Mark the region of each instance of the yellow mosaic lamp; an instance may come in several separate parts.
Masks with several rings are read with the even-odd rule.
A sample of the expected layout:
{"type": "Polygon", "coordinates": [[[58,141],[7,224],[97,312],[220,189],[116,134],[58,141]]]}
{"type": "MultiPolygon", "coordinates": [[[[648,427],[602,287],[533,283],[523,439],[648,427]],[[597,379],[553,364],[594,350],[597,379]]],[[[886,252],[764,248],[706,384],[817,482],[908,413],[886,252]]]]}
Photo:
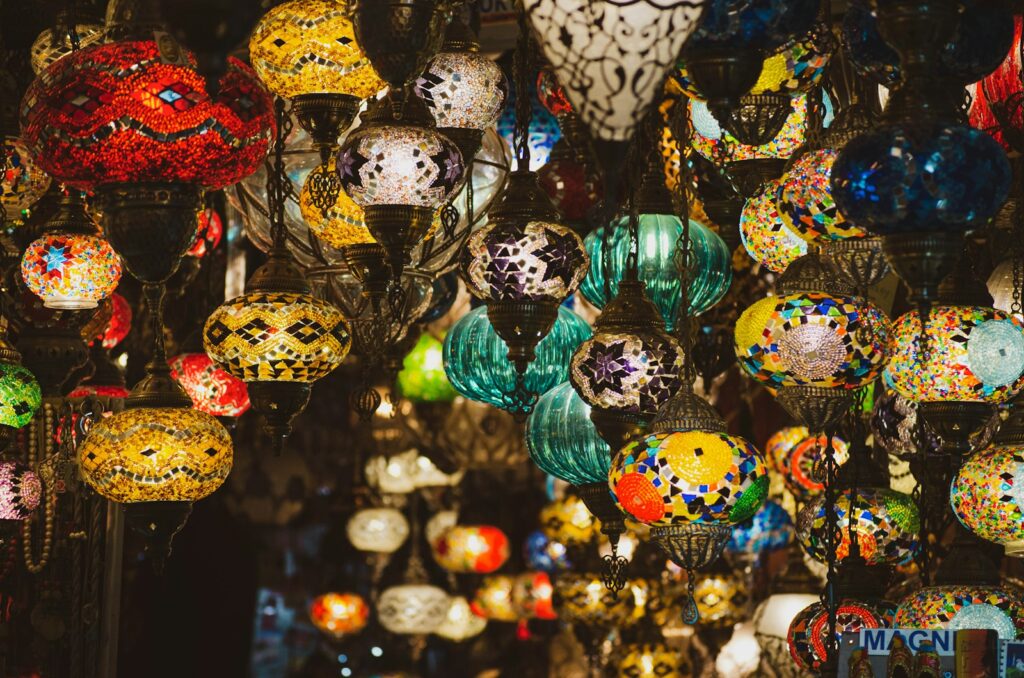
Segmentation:
{"type": "Polygon", "coordinates": [[[310,135],[325,162],[332,148],[336,148],[339,134],[351,125],[362,101],[379,93],[385,86],[357,41],[347,2],[343,0],[290,0],[271,9],[254,28],[249,45],[251,62],[257,74],[273,94],[292,100],[297,120],[310,135]]]}
{"type": "Polygon", "coordinates": [[[128,524],[147,538],[147,548],[158,568],[169,553],[171,540],[187,519],[193,502],[207,497],[224,483],[232,467],[233,447],[229,434],[216,418],[193,408],[191,399],[171,375],[166,356],[160,319],[162,315],[163,285],[149,283],[144,285],[155,336],[153,357],[146,367],[146,376],[135,386],[125,402],[125,410],[96,420],[77,451],[80,471],[85,482],[100,495],[113,502],[124,504],[128,524]]]}

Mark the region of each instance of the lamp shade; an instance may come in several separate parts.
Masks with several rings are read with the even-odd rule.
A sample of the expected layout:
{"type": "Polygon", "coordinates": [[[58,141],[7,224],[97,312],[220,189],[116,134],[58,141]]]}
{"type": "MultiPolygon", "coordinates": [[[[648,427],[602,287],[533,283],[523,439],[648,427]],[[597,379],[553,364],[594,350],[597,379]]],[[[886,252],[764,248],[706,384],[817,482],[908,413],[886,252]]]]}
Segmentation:
{"type": "Polygon", "coordinates": [[[838,154],[836,150],[827,148],[809,152],[798,159],[781,179],[776,198],[776,203],[783,223],[802,238],[810,242],[838,240],[862,237],[867,233],[845,218],[836,205],[831,192],[831,172],[838,154]]]}
{"type": "Polygon", "coordinates": [[[807,95],[799,95],[792,98],[792,111],[779,132],[771,141],[759,146],[743,144],[722,127],[703,101],[689,100],[693,130],[691,145],[700,155],[709,160],[725,155],[732,162],[759,159],[786,159],[793,155],[803,144],[806,137],[807,115],[807,95]]]}
{"type": "Polygon", "coordinates": [[[756,195],[746,200],[740,219],[740,229],[741,239],[745,249],[752,258],[775,273],[782,273],[793,261],[807,253],[807,243],[785,224],[780,215],[776,202],[776,196],[780,187],[779,179],[766,182],[756,195]]]}
{"type": "Polygon", "coordinates": [[[488,620],[507,622],[516,621],[519,617],[512,600],[514,585],[513,577],[506,575],[493,575],[486,577],[475,593],[471,607],[474,613],[488,620]]]}
{"type": "Polygon", "coordinates": [[[17,364],[0,362],[0,425],[20,428],[29,423],[42,403],[41,389],[33,374],[25,368],[17,364]]]}
{"type": "Polygon", "coordinates": [[[351,593],[327,593],[314,598],[309,607],[309,619],[317,629],[326,634],[335,638],[339,638],[359,632],[366,626],[369,616],[369,608],[366,602],[361,596],[351,593]]]}
{"type": "Polygon", "coordinates": [[[572,494],[565,497],[551,502],[542,509],[540,515],[540,523],[545,536],[550,540],[564,545],[585,544],[590,542],[597,538],[600,528],[600,523],[589,511],[582,499],[572,494]]]}
{"type": "Polygon", "coordinates": [[[518,617],[522,619],[535,619],[552,620],[557,618],[553,605],[553,586],[550,578],[546,572],[528,572],[516,576],[513,585],[512,601],[518,617]]]}
{"type": "MultiPolygon", "coordinates": [[[[819,602],[815,602],[796,615],[789,628],[788,637],[790,652],[794,662],[804,671],[818,671],[828,658],[828,648],[829,616],[828,609],[819,602]]],[[[836,641],[840,641],[844,633],[855,633],[862,630],[888,628],[892,627],[893,604],[881,602],[868,603],[852,599],[840,600],[837,612],[836,641]]]]}
{"type": "Polygon", "coordinates": [[[580,485],[606,481],[610,464],[611,453],[608,445],[600,436],[590,418],[591,407],[577,394],[571,383],[565,382],[549,391],[539,398],[526,423],[526,440],[531,459],[543,472],[575,485],[580,485]]]}
{"type": "Polygon", "coordinates": [[[933,586],[923,588],[901,599],[895,615],[894,626],[898,628],[958,630],[965,629],[994,629],[1001,640],[1012,640],[1017,637],[1024,626],[1024,605],[1018,593],[999,587],[959,586],[933,586]]]}
{"type": "Polygon", "coordinates": [[[13,137],[5,137],[3,143],[3,173],[0,177],[0,202],[5,210],[9,219],[24,219],[24,212],[37,202],[46,192],[51,182],[50,177],[34,160],[29,149],[20,139],[13,137]]]}
{"type": "Polygon", "coordinates": [[[21,265],[22,277],[28,287],[43,300],[46,307],[60,309],[84,309],[95,308],[100,301],[111,294],[120,280],[122,267],[120,258],[105,239],[98,236],[73,233],[55,233],[44,235],[30,244],[22,256],[21,265]]]}
{"type": "Polygon", "coordinates": [[[694,29],[701,10],[698,3],[673,4],[625,3],[603,0],[528,0],[524,6],[541,47],[575,110],[597,140],[625,141],[631,138],[635,128],[660,90],[665,73],[674,64],[683,44],[694,29]]]}
{"type": "Polygon", "coordinates": [[[208,95],[203,76],[195,68],[195,58],[171,40],[163,41],[125,41],[100,44],[75,51],[40,74],[27,91],[21,105],[22,139],[41,167],[55,179],[81,189],[126,182],[183,182],[217,189],[250,175],[267,155],[274,130],[273,107],[269,94],[247,65],[231,57],[215,97],[208,95]]]}
{"type": "Polygon", "coordinates": [[[346,533],[350,542],[357,550],[375,553],[391,554],[405,542],[409,534],[409,525],[404,515],[398,510],[391,508],[368,508],[355,512],[346,525],[346,533]]]}
{"type": "Polygon", "coordinates": [[[502,70],[494,61],[476,52],[468,51],[443,51],[432,59],[415,83],[415,91],[425,102],[439,128],[457,128],[483,131],[497,122],[508,93],[508,83],[502,70]]]}
{"type": "Polygon", "coordinates": [[[462,596],[453,596],[450,600],[448,611],[444,620],[433,632],[437,636],[456,642],[462,642],[478,635],[483,632],[487,625],[487,620],[473,612],[468,601],[462,596]]]}
{"type": "Polygon", "coordinates": [[[860,298],[809,292],[766,298],[747,308],[737,321],[735,336],[736,353],[741,366],[748,375],[773,388],[784,386],[813,386],[829,388],[856,388],[876,379],[885,364],[889,321],[874,305],[860,298]]]}
{"type": "MultiPolygon", "coordinates": [[[[677,216],[665,214],[641,214],[638,223],[638,249],[637,262],[639,279],[644,282],[647,296],[657,307],[669,331],[673,329],[680,313],[681,296],[681,280],[676,261],[683,225],[677,216]]],[[[716,304],[727,292],[732,280],[731,253],[723,240],[700,221],[689,219],[689,232],[692,261],[688,275],[688,297],[691,314],[698,315],[716,304]]],[[[590,258],[590,269],[581,287],[582,295],[599,309],[618,294],[619,284],[626,273],[630,245],[629,221],[627,217],[615,222],[611,227],[603,226],[592,231],[586,238],[586,245],[590,258]]]]}
{"type": "Polygon", "coordinates": [[[920,350],[921,321],[918,311],[907,312],[893,323],[891,359],[886,367],[887,380],[902,396],[921,402],[965,401],[998,403],[1007,401],[1024,386],[1024,327],[1019,320],[991,308],[979,306],[935,306],[929,313],[927,327],[930,358],[922,365],[920,350]]]}
{"type": "MultiPolygon", "coordinates": [[[[488,320],[486,307],[480,307],[469,312],[452,326],[444,340],[444,367],[449,380],[456,390],[469,399],[503,408],[510,406],[508,394],[512,393],[516,384],[516,370],[508,359],[508,347],[495,331],[488,320]]],[[[542,394],[568,379],[569,362],[575,348],[591,336],[592,332],[588,324],[567,308],[560,306],[553,328],[537,347],[536,358],[529,366],[525,375],[525,388],[532,393],[542,394]]]]}
{"type": "Polygon", "coordinates": [[[251,407],[245,382],[233,376],[216,365],[206,353],[183,353],[169,360],[173,378],[178,381],[192,400],[195,408],[214,416],[239,417],[251,407]]]}
{"type": "MultiPolygon", "coordinates": [[[[824,456],[828,441],[825,436],[812,436],[806,427],[800,426],[782,428],[768,440],[765,446],[765,455],[769,468],[781,476],[787,489],[802,503],[819,494],[825,488],[815,468],[824,456]]],[[[849,458],[848,444],[834,435],[831,440],[834,455],[838,464],[843,465],[849,458]]]]}
{"type": "Polygon", "coordinates": [[[78,449],[78,460],[83,478],[99,494],[110,501],[125,503],[165,501],[188,502],[205,498],[224,483],[232,467],[233,449],[231,438],[225,429],[214,417],[194,409],[155,407],[141,407],[127,410],[96,420],[78,449]]]}
{"type": "Polygon", "coordinates": [[[308,94],[346,94],[361,100],[373,96],[386,86],[376,72],[357,41],[349,13],[349,3],[343,0],[293,0],[277,5],[265,14],[253,30],[249,43],[249,54],[254,69],[273,94],[287,98],[308,94]]]}
{"type": "MultiPolygon", "coordinates": [[[[530,164],[529,171],[538,171],[548,163],[555,145],[563,136],[555,116],[548,112],[531,92],[531,118],[527,132],[527,142],[530,152],[530,164]]],[[[498,132],[509,148],[513,148],[516,120],[516,90],[510,90],[505,106],[500,116],[496,127],[498,132]]]]}
{"type": "Polygon", "coordinates": [[[0,466],[0,520],[24,520],[39,506],[42,496],[42,486],[39,478],[35,472],[26,465],[13,461],[1,461],[0,466]]]}
{"type": "MultiPolygon", "coordinates": [[[[851,548],[851,531],[856,533],[860,554],[871,565],[896,565],[908,562],[917,551],[920,520],[918,508],[910,496],[884,488],[861,488],[856,491],[846,490],[836,500],[835,511],[841,536],[836,553],[840,561],[846,558],[851,548]]],[[[819,562],[827,562],[826,529],[826,509],[824,496],[819,496],[802,509],[797,521],[799,538],[806,551],[819,562]]]]}
{"type": "Polygon", "coordinates": [[[735,554],[751,554],[758,555],[770,553],[786,547],[794,537],[794,528],[792,520],[784,508],[777,501],[767,500],[752,517],[736,525],[725,547],[726,551],[735,554]]]}
{"type": "Polygon", "coordinates": [[[365,215],[363,209],[353,201],[346,191],[340,189],[335,192],[334,200],[325,204],[320,201],[326,199],[326,194],[322,197],[314,197],[314,187],[332,180],[337,174],[337,162],[335,157],[331,157],[325,164],[318,165],[310,171],[302,185],[299,197],[299,205],[302,218],[308,226],[310,232],[321,241],[332,247],[340,249],[350,245],[372,243],[376,242],[365,223],[365,215]]]}
{"type": "Polygon", "coordinates": [[[1024,496],[1020,490],[1024,485],[1024,448],[1018,445],[994,445],[976,453],[963,464],[953,481],[950,490],[950,500],[954,512],[963,525],[982,538],[1005,546],[1006,554],[1019,557],[1024,554],[1024,496]]]}
{"type": "Polygon", "coordinates": [[[403,358],[403,366],[397,377],[399,389],[402,396],[414,402],[452,402],[458,395],[450,383],[444,369],[443,350],[443,343],[428,332],[424,332],[410,352],[403,358]]]}
{"type": "Polygon", "coordinates": [[[767,495],[769,479],[762,454],[744,439],[724,433],[694,430],[651,434],[630,442],[615,456],[609,476],[609,487],[622,510],[640,522],[651,525],[667,525],[692,522],[736,524],[753,516],[767,495]]]}
{"type": "Polygon", "coordinates": [[[407,635],[417,635],[430,633],[437,629],[446,619],[450,605],[450,597],[440,588],[424,584],[407,584],[392,587],[383,591],[377,602],[377,618],[384,628],[392,633],[407,635]]]}
{"type": "Polygon", "coordinates": [[[489,574],[500,568],[508,559],[510,555],[509,540],[503,531],[496,527],[488,525],[473,526],[457,525],[443,532],[432,545],[434,560],[445,569],[457,573],[489,574]]]}
{"type": "Polygon", "coordinates": [[[644,606],[649,594],[645,580],[632,580],[627,582],[625,590],[618,593],[608,590],[604,585],[601,574],[568,572],[558,578],[555,584],[555,607],[559,617],[563,621],[575,624],[581,624],[589,628],[625,628],[635,625],[644,615],[644,606]]]}
{"type": "Polygon", "coordinates": [[[352,342],[347,322],[336,308],[307,294],[256,291],[248,293],[224,303],[211,314],[204,327],[204,342],[207,353],[230,374],[246,382],[267,381],[313,382],[329,373],[345,359],[352,342]]]}

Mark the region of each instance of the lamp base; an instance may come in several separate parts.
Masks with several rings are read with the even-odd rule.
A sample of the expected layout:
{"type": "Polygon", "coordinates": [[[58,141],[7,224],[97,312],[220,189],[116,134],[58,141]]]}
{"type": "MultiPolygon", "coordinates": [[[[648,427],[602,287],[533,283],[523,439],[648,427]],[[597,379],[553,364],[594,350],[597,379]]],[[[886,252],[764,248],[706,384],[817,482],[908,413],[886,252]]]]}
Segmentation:
{"type": "Polygon", "coordinates": [[[773,140],[783,128],[793,109],[789,95],[770,92],[759,94],[747,94],[740,98],[738,105],[729,110],[727,118],[723,120],[724,126],[735,138],[746,145],[761,146],[773,140]]]}
{"type": "Polygon", "coordinates": [[[535,349],[551,330],[558,316],[558,305],[552,302],[521,301],[488,302],[487,307],[488,318],[495,331],[508,347],[508,358],[515,366],[518,374],[525,374],[528,367],[536,357],[535,349]]]}
{"type": "Polygon", "coordinates": [[[734,49],[722,50],[710,49],[702,45],[700,49],[684,50],[684,58],[690,79],[708,103],[708,107],[718,120],[724,121],[732,110],[739,105],[740,99],[753,88],[760,76],[763,66],[764,55],[758,50],[734,49]]]}
{"type": "Polygon", "coordinates": [[[376,240],[386,250],[391,268],[392,280],[398,280],[405,266],[411,263],[411,254],[413,247],[425,237],[433,222],[433,211],[425,207],[402,205],[371,205],[364,208],[365,223],[376,240]]]}
{"type": "Polygon", "coordinates": [[[963,252],[963,233],[931,232],[929,233],[913,233],[886,235],[883,239],[883,251],[891,267],[910,290],[910,300],[920,304],[931,304],[937,299],[940,282],[951,272],[963,252]]]}
{"type": "Polygon", "coordinates": [[[464,166],[468,168],[474,158],[481,148],[483,136],[483,130],[479,130],[463,128],[454,128],[446,127],[444,128],[438,128],[438,131],[455,143],[458,148],[463,158],[464,166]]]}
{"type": "Polygon", "coordinates": [[[97,189],[96,196],[104,233],[113,247],[123,259],[130,273],[142,283],[161,283],[167,281],[177,269],[182,258],[192,245],[197,233],[197,212],[200,205],[200,194],[197,186],[183,183],[134,183],[103,186],[97,189]]]}
{"type": "Polygon", "coordinates": [[[862,293],[879,282],[890,272],[891,268],[882,251],[883,245],[881,236],[860,238],[851,238],[829,242],[824,249],[825,254],[831,258],[849,283],[862,293]]]}
{"type": "Polygon", "coordinates": [[[127,525],[146,540],[145,553],[150,556],[155,572],[161,572],[167,559],[170,555],[173,538],[184,526],[192,510],[193,502],[164,501],[124,504],[124,511],[127,525]]]}
{"type": "Polygon", "coordinates": [[[837,389],[807,386],[793,386],[778,388],[777,400],[793,417],[803,422],[812,433],[826,433],[834,427],[853,403],[853,391],[849,389],[837,389]]]}
{"type": "Polygon", "coordinates": [[[983,428],[994,414],[994,407],[984,402],[955,402],[923,402],[918,404],[918,411],[940,440],[940,451],[958,460],[962,460],[972,452],[972,436],[983,428]]]}
{"type": "Polygon", "coordinates": [[[299,124],[309,135],[313,142],[313,146],[319,151],[322,163],[326,163],[332,151],[337,148],[339,135],[351,125],[359,110],[360,100],[352,95],[333,93],[300,94],[292,99],[294,113],[299,124]]]}
{"type": "Polygon", "coordinates": [[[291,434],[293,419],[305,409],[309,401],[312,388],[310,384],[303,382],[288,382],[254,381],[247,384],[253,411],[259,414],[263,420],[263,431],[274,439],[276,451],[280,451],[283,440],[291,434]]]}
{"type": "Polygon", "coordinates": [[[623,447],[633,438],[643,434],[647,427],[650,418],[644,415],[613,410],[607,410],[599,408],[592,408],[590,418],[599,434],[609,446],[614,454],[623,447]]]}
{"type": "Polygon", "coordinates": [[[386,298],[390,279],[387,262],[387,253],[384,247],[376,243],[362,243],[344,246],[342,252],[349,269],[362,284],[362,294],[373,303],[375,308],[386,298]]]}

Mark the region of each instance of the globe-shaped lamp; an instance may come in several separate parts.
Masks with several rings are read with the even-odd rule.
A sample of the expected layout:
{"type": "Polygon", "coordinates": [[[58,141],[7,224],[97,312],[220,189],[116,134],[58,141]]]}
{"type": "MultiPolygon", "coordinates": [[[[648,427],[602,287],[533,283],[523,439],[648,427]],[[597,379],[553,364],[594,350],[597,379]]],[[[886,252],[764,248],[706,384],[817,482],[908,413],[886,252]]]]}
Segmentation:
{"type": "MultiPolygon", "coordinates": [[[[828,659],[829,612],[819,601],[804,609],[792,620],[788,633],[788,642],[793,661],[804,671],[817,671],[828,659]]],[[[852,599],[840,600],[837,612],[836,639],[837,643],[844,633],[855,633],[862,630],[888,628],[892,627],[893,604],[881,602],[868,603],[852,599]]]]}
{"type": "Polygon", "coordinates": [[[484,631],[487,625],[487,620],[473,612],[468,601],[462,596],[452,596],[445,620],[432,632],[438,636],[456,642],[461,642],[477,636],[484,631]]]}
{"type": "Polygon", "coordinates": [[[251,407],[245,382],[239,379],[217,366],[206,353],[182,353],[169,361],[173,376],[184,389],[191,399],[195,408],[217,417],[239,417],[251,407]]]}
{"type": "Polygon", "coordinates": [[[590,418],[591,408],[576,392],[571,383],[565,382],[549,391],[539,398],[526,423],[526,440],[531,459],[543,472],[575,485],[582,485],[606,481],[611,457],[609,446],[600,436],[590,418]]]}
{"type": "Polygon", "coordinates": [[[746,200],[740,219],[740,232],[743,245],[749,255],[756,261],[776,273],[782,273],[793,261],[807,253],[807,243],[794,232],[782,219],[776,203],[776,196],[780,187],[779,180],[769,180],[757,194],[746,200]]]}
{"type": "Polygon", "coordinates": [[[409,525],[404,515],[398,510],[391,508],[369,508],[355,512],[346,525],[346,533],[350,542],[358,550],[373,553],[391,554],[405,542],[409,534],[409,525]]]}
{"type": "Polygon", "coordinates": [[[389,632],[404,635],[418,635],[432,633],[446,620],[450,604],[450,598],[446,592],[437,587],[425,584],[406,584],[391,587],[382,592],[377,602],[377,617],[382,626],[389,632]]]}
{"type": "Polygon", "coordinates": [[[457,525],[447,530],[432,543],[433,555],[436,562],[448,571],[459,573],[489,574],[497,570],[508,560],[510,553],[508,538],[503,531],[496,527],[488,525],[473,526],[457,525]]]}
{"type": "Polygon", "coordinates": [[[1024,605],[1018,593],[1001,587],[961,586],[954,585],[925,587],[903,598],[896,611],[893,625],[897,628],[954,630],[969,629],[990,629],[996,631],[1001,640],[1012,640],[1018,636],[1024,623],[1024,605]]]}
{"type": "Polygon", "coordinates": [[[365,627],[369,618],[369,608],[365,600],[357,594],[351,593],[335,593],[331,592],[318,596],[309,604],[309,617],[314,626],[322,632],[334,638],[338,638],[357,633],[365,627]]]}
{"type": "Polygon", "coordinates": [[[36,473],[26,465],[13,461],[2,461],[0,465],[0,521],[21,521],[28,517],[39,506],[42,496],[42,484],[36,473]]]}

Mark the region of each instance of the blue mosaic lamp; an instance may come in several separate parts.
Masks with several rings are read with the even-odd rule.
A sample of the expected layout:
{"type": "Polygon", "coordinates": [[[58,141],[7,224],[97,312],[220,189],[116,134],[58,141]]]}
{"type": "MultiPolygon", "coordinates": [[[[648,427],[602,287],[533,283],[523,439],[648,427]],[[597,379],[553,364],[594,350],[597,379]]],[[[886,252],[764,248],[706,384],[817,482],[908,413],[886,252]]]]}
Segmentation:
{"type": "Polygon", "coordinates": [[[786,510],[775,500],[767,500],[754,516],[733,528],[731,536],[725,547],[726,552],[733,555],[746,554],[757,556],[773,552],[786,547],[792,541],[794,534],[793,522],[786,510]]]}
{"type": "MultiPolygon", "coordinates": [[[[453,387],[461,394],[469,399],[507,409],[515,405],[510,397],[516,389],[517,375],[515,366],[508,360],[508,348],[492,327],[488,319],[486,306],[471,311],[454,324],[445,337],[443,358],[446,374],[453,387]]],[[[568,379],[569,363],[575,349],[593,335],[589,325],[572,311],[563,306],[558,308],[558,316],[549,334],[541,341],[536,350],[536,359],[529,365],[524,378],[524,386],[529,393],[539,396],[568,379]]]]}

